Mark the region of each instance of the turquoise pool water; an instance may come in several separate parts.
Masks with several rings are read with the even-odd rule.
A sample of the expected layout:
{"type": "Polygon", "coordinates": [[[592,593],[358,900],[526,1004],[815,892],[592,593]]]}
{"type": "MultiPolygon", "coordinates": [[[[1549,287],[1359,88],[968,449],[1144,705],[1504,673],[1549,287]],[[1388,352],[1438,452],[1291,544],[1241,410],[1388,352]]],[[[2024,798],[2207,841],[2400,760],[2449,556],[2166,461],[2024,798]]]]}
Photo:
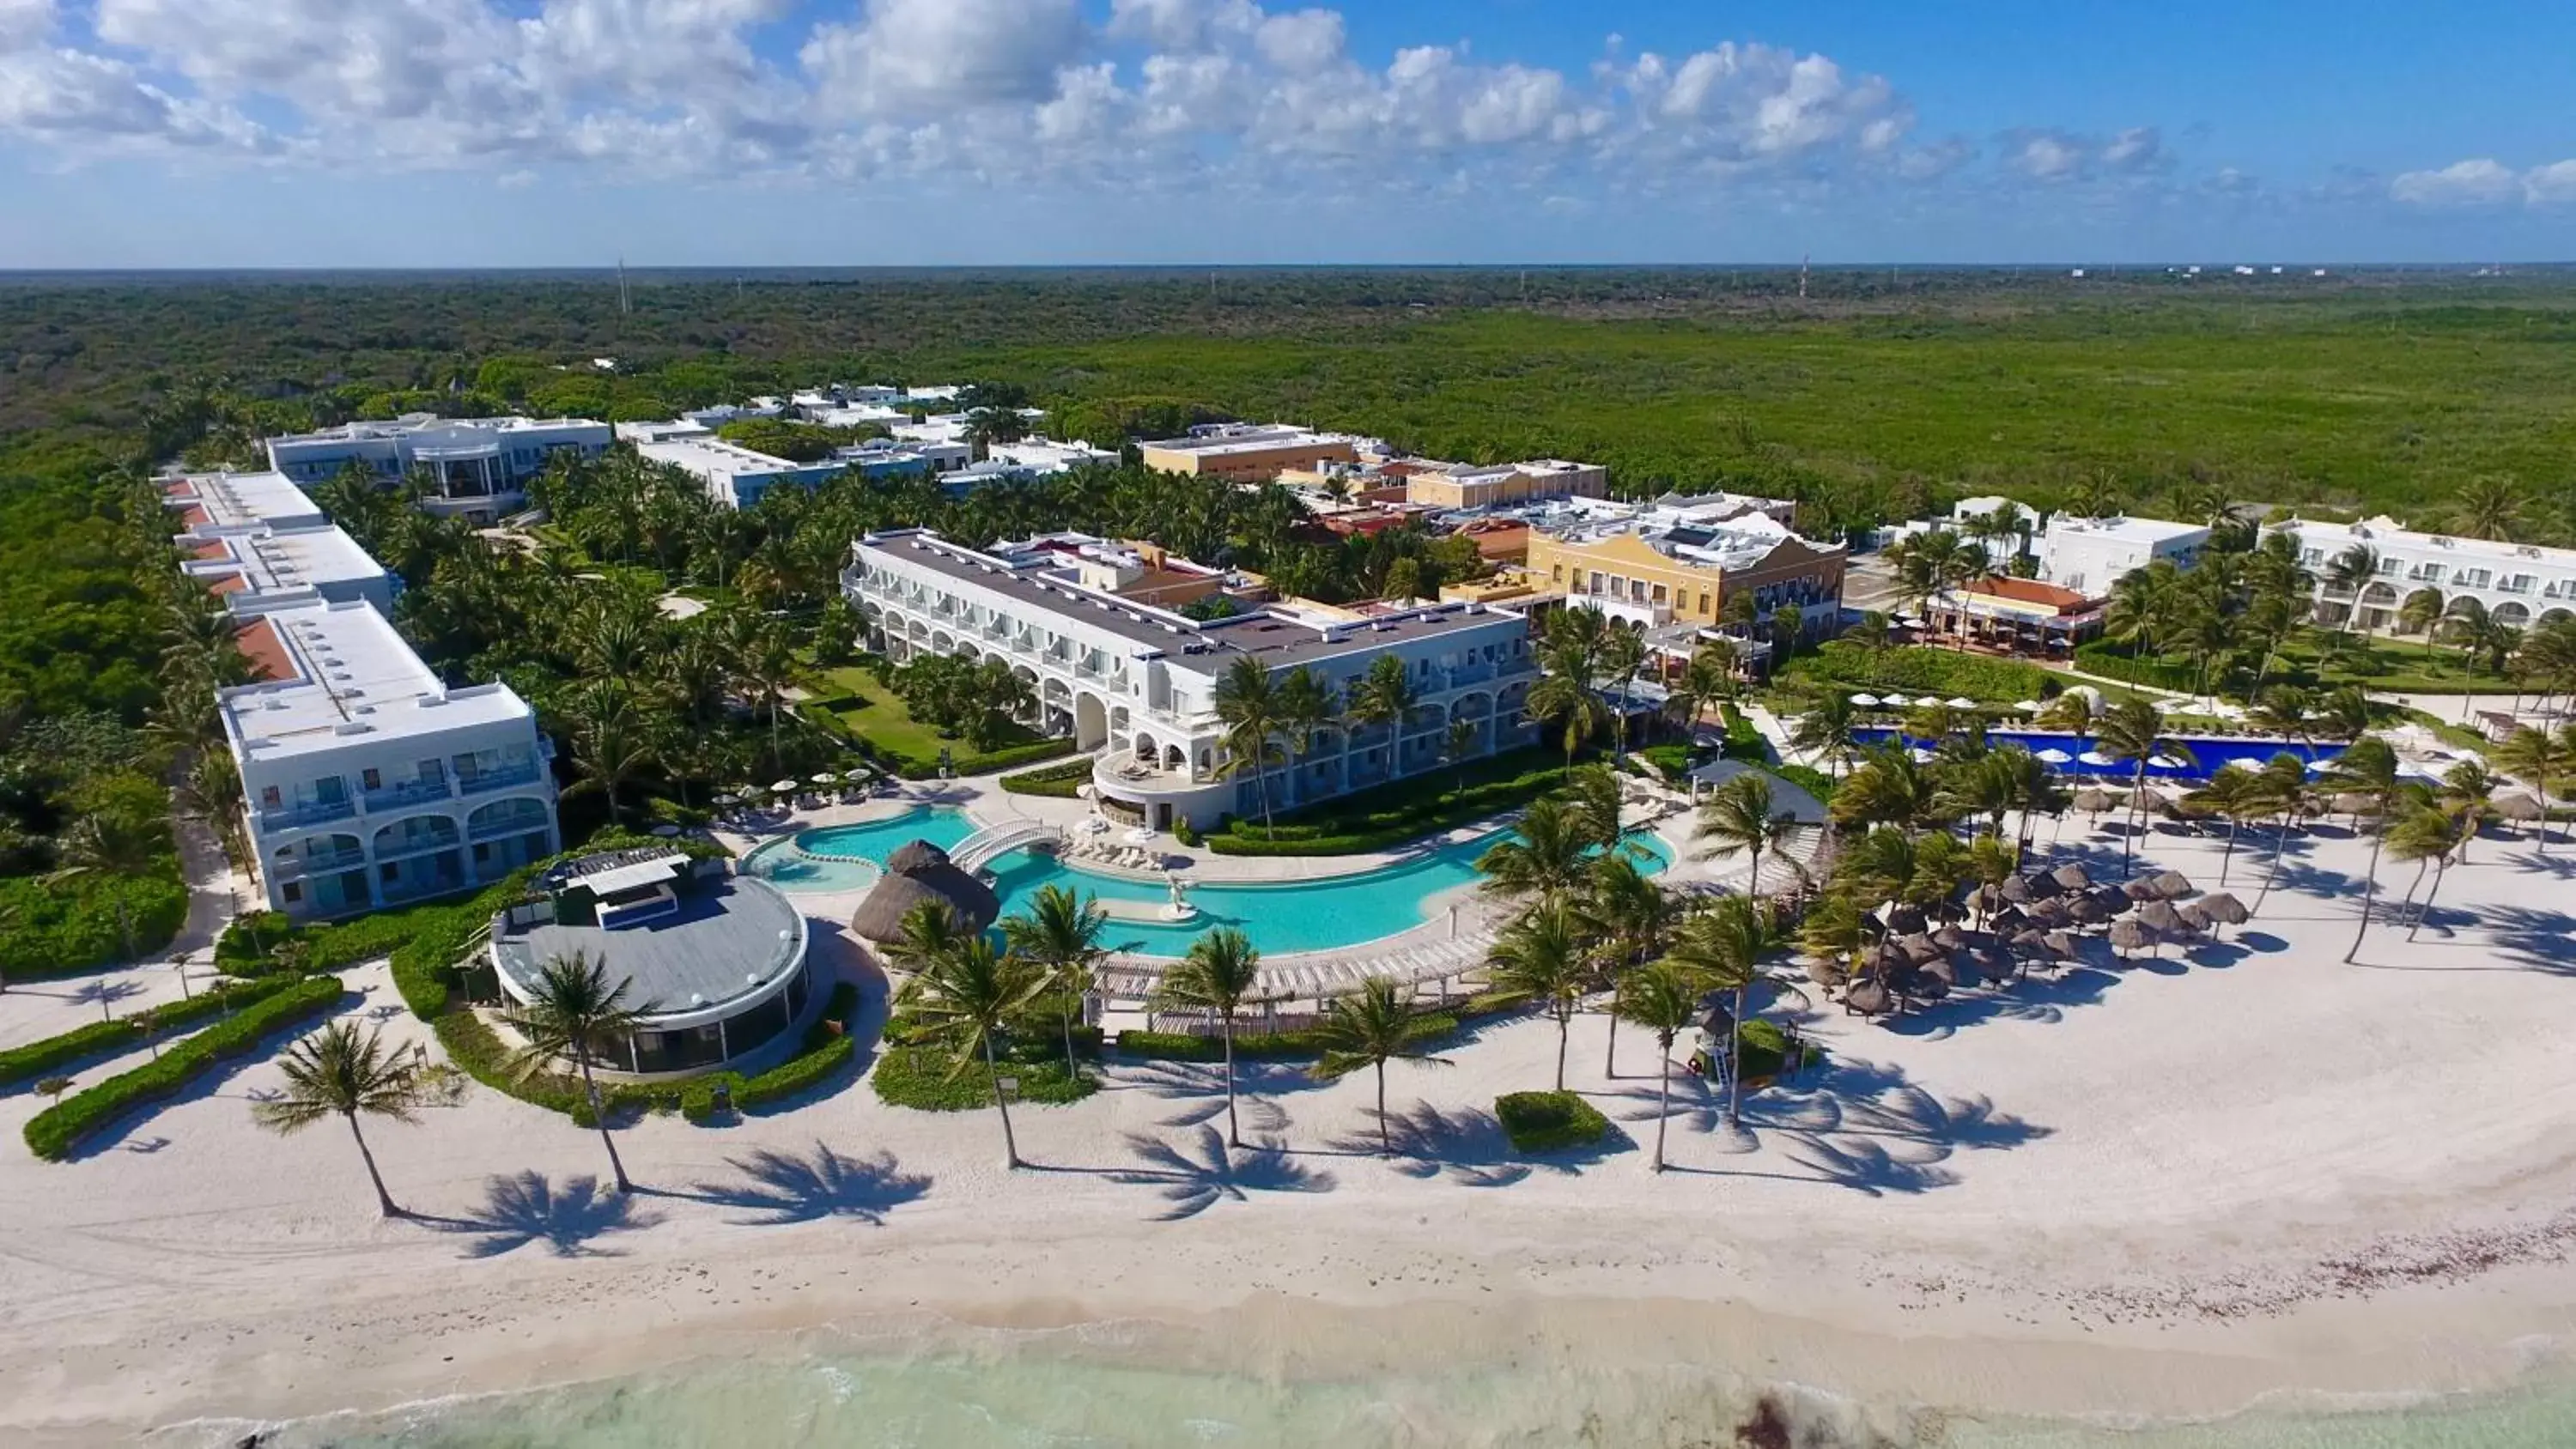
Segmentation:
{"type": "MultiPolygon", "coordinates": [[[[1477,879],[1473,864],[1501,831],[1371,871],[1327,880],[1265,884],[1207,883],[1190,888],[1189,899],[1199,912],[1189,923],[1114,920],[1109,934],[1115,949],[1155,956],[1180,956],[1196,936],[1217,925],[1240,928],[1265,955],[1345,948],[1403,932],[1432,918],[1431,899],[1477,879]]],[[[971,834],[972,823],[958,810],[930,809],[867,825],[824,828],[765,845],[746,859],[743,869],[792,893],[864,890],[876,879],[875,867],[812,856],[861,856],[878,861],[908,840],[920,838],[947,848],[971,834]]],[[[1020,910],[1042,885],[1059,884],[1110,901],[1160,907],[1169,897],[1161,884],[1099,873],[1037,853],[1012,851],[993,863],[994,884],[1005,914],[1020,910]]],[[[1643,854],[1640,867],[1658,873],[1671,865],[1669,850],[1648,833],[1629,837],[1643,854]]]]}

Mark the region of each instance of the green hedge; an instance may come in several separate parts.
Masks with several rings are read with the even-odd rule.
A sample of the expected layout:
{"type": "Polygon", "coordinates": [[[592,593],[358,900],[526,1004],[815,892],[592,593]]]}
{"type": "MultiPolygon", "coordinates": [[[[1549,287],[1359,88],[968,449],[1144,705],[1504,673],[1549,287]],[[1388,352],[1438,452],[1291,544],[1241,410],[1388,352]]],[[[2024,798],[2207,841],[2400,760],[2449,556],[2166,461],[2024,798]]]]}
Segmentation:
{"type": "MultiPolygon", "coordinates": [[[[59,1066],[90,1056],[121,1051],[143,1044],[146,1034],[136,1016],[89,1024],[70,1032],[32,1042],[0,1053],[0,1086],[41,1077],[59,1066]]],[[[190,997],[151,1009],[156,1035],[274,995],[296,984],[299,978],[275,976],[262,979],[216,984],[190,997]]]]}
{"type": "Polygon", "coordinates": [[[1633,751],[1632,755],[1652,763],[1666,782],[1678,784],[1686,777],[1691,767],[1691,751],[1687,745],[1679,743],[1660,743],[1633,751]]]}
{"type": "MultiPolygon", "coordinates": [[[[1453,1035],[1472,1022],[1525,1009],[1534,998],[1528,992],[1498,991],[1473,996],[1445,1011],[1425,1012],[1417,1018],[1413,1031],[1414,1040],[1425,1043],[1453,1035]]],[[[1141,1060],[1222,1061],[1223,1039],[1191,1033],[1130,1030],[1121,1032],[1115,1046],[1121,1056],[1141,1060]]],[[[1311,1060],[1322,1056],[1321,1032],[1314,1027],[1273,1033],[1246,1030],[1239,1021],[1236,1042],[1237,1060],[1311,1060]]]]}
{"type": "Polygon", "coordinates": [[[345,990],[335,977],[309,977],[172,1046],[156,1060],[130,1070],[52,1105],[27,1122],[23,1136],[38,1157],[60,1161],[82,1140],[141,1102],[171,1097],[228,1059],[251,1055],[271,1033],[327,1012],[341,1000],[345,990]]]}
{"type": "Polygon", "coordinates": [[[1077,798],[1080,787],[1092,778],[1092,762],[1085,758],[1026,772],[1005,776],[998,782],[1005,792],[1049,798],[1077,798]]]}
{"type": "Polygon", "coordinates": [[[1235,819],[1222,831],[1208,836],[1207,847],[1219,854],[1246,856],[1302,856],[1348,854],[1387,849],[1523,807],[1564,782],[1561,755],[1538,746],[1473,762],[1464,770],[1468,785],[1455,789],[1451,770],[1434,770],[1281,816],[1271,831],[1255,819],[1235,819]]]}
{"type": "Polygon", "coordinates": [[[1726,729],[1720,753],[1722,758],[1764,765],[1770,758],[1770,750],[1766,739],[1745,713],[1730,701],[1720,706],[1726,729]]]}
{"type": "Polygon", "coordinates": [[[1847,689],[1965,697],[1996,704],[2047,698],[2057,691],[2057,678],[2038,666],[1927,646],[1912,646],[1873,650],[1851,641],[1830,641],[1786,666],[1780,679],[1829,684],[1847,689]]]}
{"type": "Polygon", "coordinates": [[[803,1093],[833,1077],[856,1056],[856,1043],[849,1031],[860,996],[854,983],[837,983],[822,1013],[807,1032],[798,1055],[764,1073],[748,1078],[728,1069],[682,1083],[678,1108],[690,1122],[704,1123],[714,1119],[716,1090],[720,1084],[728,1088],[735,1111],[747,1111],[803,1093]]]}
{"type": "Polygon", "coordinates": [[[1767,767],[1770,771],[1789,783],[1799,786],[1821,803],[1830,804],[1839,782],[1827,772],[1805,765],[1784,762],[1767,767]]]}
{"type": "MultiPolygon", "coordinates": [[[[890,1105],[929,1111],[965,1111],[987,1108],[992,1104],[993,1074],[980,1059],[955,1070],[948,1052],[929,1046],[888,1046],[869,1075],[878,1097],[890,1105]]],[[[1098,1090],[1097,1079],[1087,1073],[1071,1077],[1060,1056],[1032,1061],[1005,1058],[1001,1074],[1018,1079],[1020,1102],[1059,1105],[1082,1100],[1098,1090]]]]}
{"type": "MultiPolygon", "coordinates": [[[[1738,1053],[1743,1074],[1748,1079],[1776,1077],[1785,1063],[1788,1046],[1787,1034],[1780,1025],[1770,1020],[1757,1017],[1743,1023],[1739,1029],[1738,1053]]],[[[1810,1043],[1801,1048],[1802,1065],[1813,1065],[1822,1059],[1822,1050],[1810,1043]]]]}
{"type": "Polygon", "coordinates": [[[2197,683],[2195,672],[2188,665],[2157,659],[2140,659],[2120,646],[2098,640],[2078,646],[2075,652],[2075,666],[2085,672],[2132,684],[2182,693],[2194,693],[2197,683]]]}
{"type": "Polygon", "coordinates": [[[1525,1153],[1544,1153],[1592,1144],[1608,1136],[1609,1121],[1579,1094],[1567,1091],[1509,1093],[1496,1099],[1495,1112],[1515,1150],[1525,1153]]]}
{"type": "MultiPolygon", "coordinates": [[[[951,772],[959,778],[1015,769],[1064,756],[1073,752],[1076,744],[1071,738],[1040,741],[979,754],[957,749],[952,751],[951,772]]],[[[939,767],[936,756],[926,759],[896,755],[897,771],[905,780],[920,780],[938,777],[939,767]]]]}
{"type": "Polygon", "coordinates": [[[0,974],[14,982],[83,974],[115,964],[125,955],[117,905],[122,901],[131,925],[136,960],[149,959],[167,947],[185,921],[188,895],[175,855],[156,860],[150,873],[129,876],[85,874],[52,886],[33,876],[0,879],[0,974]]]}

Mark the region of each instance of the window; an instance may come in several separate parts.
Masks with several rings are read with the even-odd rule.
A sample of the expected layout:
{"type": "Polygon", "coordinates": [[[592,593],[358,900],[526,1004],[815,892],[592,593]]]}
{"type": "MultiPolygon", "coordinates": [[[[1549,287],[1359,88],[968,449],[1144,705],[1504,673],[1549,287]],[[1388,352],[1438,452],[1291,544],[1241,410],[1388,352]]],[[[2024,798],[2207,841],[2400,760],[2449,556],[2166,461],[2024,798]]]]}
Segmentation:
{"type": "Polygon", "coordinates": [[[281,791],[274,785],[261,787],[260,798],[262,808],[268,810],[278,809],[282,804],[281,791]]]}
{"type": "Polygon", "coordinates": [[[281,888],[281,899],[286,903],[292,905],[300,902],[302,898],[302,884],[298,882],[285,882],[281,888]]]}
{"type": "Polygon", "coordinates": [[[373,767],[368,767],[362,770],[362,788],[371,791],[382,789],[382,782],[380,771],[373,767]]]}
{"type": "Polygon", "coordinates": [[[384,882],[390,884],[399,879],[399,865],[392,863],[385,863],[380,865],[380,879],[384,882]]]}

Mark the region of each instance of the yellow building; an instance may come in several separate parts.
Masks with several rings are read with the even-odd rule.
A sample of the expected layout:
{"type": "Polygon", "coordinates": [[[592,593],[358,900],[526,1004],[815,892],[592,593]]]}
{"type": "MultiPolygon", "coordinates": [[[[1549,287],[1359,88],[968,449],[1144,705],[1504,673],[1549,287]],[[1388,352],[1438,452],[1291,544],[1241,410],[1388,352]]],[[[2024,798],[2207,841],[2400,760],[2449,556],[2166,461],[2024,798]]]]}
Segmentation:
{"type": "Polygon", "coordinates": [[[1315,471],[1330,463],[1355,464],[1359,457],[1353,439],[1285,425],[1230,425],[1199,430],[1186,437],[1140,443],[1141,464],[1155,471],[1222,478],[1239,483],[1268,482],[1289,471],[1315,471]]]}
{"type": "Polygon", "coordinates": [[[1504,507],[1570,497],[1606,497],[1609,490],[1604,466],[1550,459],[1487,467],[1452,465],[1442,470],[1414,472],[1406,480],[1407,502],[1448,510],[1504,507]]]}
{"type": "Polygon", "coordinates": [[[1785,604],[1809,611],[1811,628],[1828,624],[1839,607],[1846,558],[1842,549],[1819,546],[1783,532],[1729,532],[1683,527],[1642,530],[1624,527],[1565,535],[1532,534],[1526,567],[1535,584],[1630,623],[1649,628],[1673,624],[1714,626],[1727,621],[1729,601],[1749,595],[1756,620],[1785,604]]]}

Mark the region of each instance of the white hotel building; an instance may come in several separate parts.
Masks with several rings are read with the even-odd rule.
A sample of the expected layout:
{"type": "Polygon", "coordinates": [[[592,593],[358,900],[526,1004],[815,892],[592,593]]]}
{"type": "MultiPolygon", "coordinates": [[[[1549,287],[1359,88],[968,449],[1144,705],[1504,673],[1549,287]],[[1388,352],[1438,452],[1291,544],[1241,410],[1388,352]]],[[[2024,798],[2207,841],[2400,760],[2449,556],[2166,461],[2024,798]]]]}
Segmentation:
{"type": "Polygon", "coordinates": [[[2350,524],[2292,520],[2266,526],[2263,532],[2288,534],[2298,541],[2301,564],[2316,576],[2316,614],[2320,622],[2380,629],[2392,626],[2405,599],[2422,590],[2436,591],[2447,608],[2468,597],[2480,601],[2499,622],[2521,628],[2576,613],[2576,550],[2473,539],[2410,531],[2385,516],[2350,524]],[[2335,559],[2358,545],[2376,554],[2375,576],[2356,591],[2333,587],[2326,576],[2335,559]]]}
{"type": "Polygon", "coordinates": [[[2107,595],[2120,577],[2160,559],[2186,570],[2194,566],[2212,533],[2206,526],[2127,516],[2085,518],[2062,512],[2050,518],[2038,541],[2038,578],[2095,598],[2107,595]]]}
{"type": "Polygon", "coordinates": [[[424,510],[440,516],[464,516],[484,523],[522,508],[527,486],[555,453],[568,450],[595,457],[609,446],[613,433],[608,423],[577,419],[446,419],[427,414],[410,414],[391,421],[361,421],[310,434],[282,436],[266,443],[271,467],[294,483],[307,485],[328,480],[352,462],[361,462],[389,486],[417,472],[425,474],[429,489],[418,502],[424,510]]]}
{"type": "Polygon", "coordinates": [[[265,474],[192,477],[165,484],[165,502],[180,513],[186,565],[244,621],[237,642],[261,679],[220,693],[217,708],[243,784],[246,821],[268,907],[301,918],[345,915],[478,887],[557,850],[556,793],[548,761],[553,753],[528,706],[503,683],[451,689],[413,651],[380,609],[392,599],[391,579],[285,478],[265,474]]]}
{"type": "Polygon", "coordinates": [[[1182,818],[1206,828],[1223,815],[1254,816],[1261,802],[1253,775],[1226,773],[1225,727],[1214,712],[1218,680],[1240,658],[1258,659],[1275,680],[1298,668],[1315,670],[1340,698],[1384,654],[1404,660],[1419,705],[1402,724],[1319,729],[1311,748],[1268,770],[1272,808],[1316,801],[1444,766],[1445,737],[1452,719],[1474,725],[1474,756],[1529,743],[1536,735],[1524,714],[1527,693],[1538,673],[1525,618],[1475,605],[1449,603],[1354,621],[1320,621],[1275,608],[1205,623],[1085,586],[1062,553],[1028,550],[987,554],[952,544],[925,530],[895,530],[862,537],[842,578],[844,593],[867,621],[868,643],[900,662],[922,655],[1006,659],[1037,696],[1040,725],[1100,754],[1094,766],[1095,799],[1106,812],[1164,830],[1182,818]]]}

